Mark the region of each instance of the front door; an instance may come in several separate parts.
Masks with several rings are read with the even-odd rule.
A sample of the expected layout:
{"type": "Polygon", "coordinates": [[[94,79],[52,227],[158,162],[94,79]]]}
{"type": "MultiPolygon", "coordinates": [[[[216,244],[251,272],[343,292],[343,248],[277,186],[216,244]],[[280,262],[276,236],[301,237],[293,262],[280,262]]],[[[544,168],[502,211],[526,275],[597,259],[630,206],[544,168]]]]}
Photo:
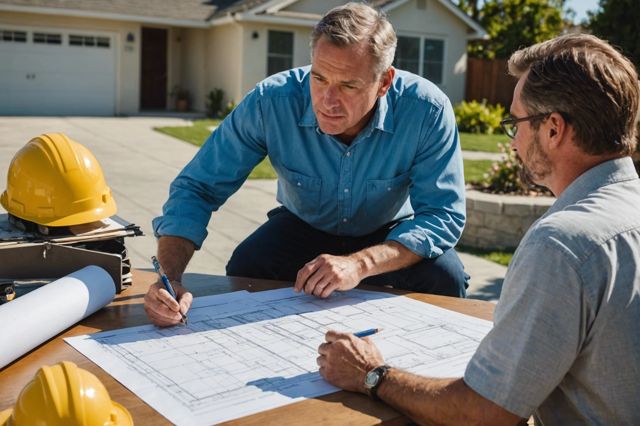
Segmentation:
{"type": "Polygon", "coordinates": [[[167,103],[167,30],[155,28],[142,28],[141,74],[140,109],[166,109],[167,103]]]}

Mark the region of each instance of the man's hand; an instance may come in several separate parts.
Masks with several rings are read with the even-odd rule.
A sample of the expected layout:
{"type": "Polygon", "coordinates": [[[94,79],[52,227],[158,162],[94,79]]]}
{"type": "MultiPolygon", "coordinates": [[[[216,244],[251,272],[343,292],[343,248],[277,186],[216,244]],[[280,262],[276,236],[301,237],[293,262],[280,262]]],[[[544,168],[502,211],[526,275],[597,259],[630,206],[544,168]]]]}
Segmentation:
{"type": "Polygon", "coordinates": [[[186,314],[190,307],[193,299],[192,294],[185,289],[182,285],[176,282],[172,282],[172,286],[176,294],[178,302],[171,296],[165,288],[162,282],[159,280],[149,287],[144,299],[144,309],[152,323],[162,327],[175,325],[181,322],[182,318],[181,314],[186,314]]]}
{"type": "Polygon", "coordinates": [[[361,274],[361,267],[359,261],[351,257],[345,256],[335,256],[326,254],[322,254],[306,264],[298,272],[294,288],[296,292],[304,291],[307,294],[312,294],[319,297],[326,298],[335,290],[349,290],[357,286],[364,277],[361,274]]]}
{"type": "Polygon", "coordinates": [[[321,344],[318,349],[319,356],[317,360],[319,371],[323,378],[335,386],[346,390],[367,393],[364,384],[364,379],[368,371],[384,364],[383,358],[380,352],[370,339],[371,337],[359,338],[349,333],[341,333],[334,331],[328,331],[325,336],[326,342],[321,344]]]}

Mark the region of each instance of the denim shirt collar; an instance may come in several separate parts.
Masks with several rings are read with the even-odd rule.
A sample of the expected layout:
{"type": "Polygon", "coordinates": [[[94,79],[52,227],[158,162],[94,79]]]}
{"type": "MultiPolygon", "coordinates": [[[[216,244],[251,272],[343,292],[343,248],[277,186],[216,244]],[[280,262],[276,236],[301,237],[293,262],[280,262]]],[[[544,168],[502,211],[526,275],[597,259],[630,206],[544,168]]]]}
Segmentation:
{"type": "Polygon", "coordinates": [[[606,161],[597,165],[586,171],[572,182],[561,194],[545,215],[561,210],[572,204],[573,204],[586,197],[588,194],[601,187],[615,183],[638,179],[638,175],[636,171],[631,157],[624,157],[606,161]]]}
{"type": "MultiPolygon", "coordinates": [[[[375,129],[394,134],[393,111],[393,106],[389,99],[390,95],[389,90],[386,95],[378,98],[376,102],[375,111],[374,115],[365,128],[363,128],[358,136],[369,137],[375,129]]],[[[305,97],[306,105],[304,113],[298,123],[299,127],[316,127],[317,132],[321,132],[318,126],[317,119],[313,110],[310,93],[309,82],[307,82],[305,87],[307,96],[305,97]]]]}

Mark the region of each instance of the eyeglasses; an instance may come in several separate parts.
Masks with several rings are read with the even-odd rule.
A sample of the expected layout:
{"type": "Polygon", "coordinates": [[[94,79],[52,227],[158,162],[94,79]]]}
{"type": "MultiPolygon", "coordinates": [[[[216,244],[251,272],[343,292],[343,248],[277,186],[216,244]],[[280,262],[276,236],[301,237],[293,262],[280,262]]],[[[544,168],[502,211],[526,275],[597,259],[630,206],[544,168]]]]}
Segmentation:
{"type": "Polygon", "coordinates": [[[513,117],[508,118],[501,121],[500,124],[503,130],[507,136],[513,139],[516,136],[518,127],[517,128],[517,123],[543,118],[548,116],[552,113],[541,113],[543,114],[538,114],[521,118],[513,117]]]}

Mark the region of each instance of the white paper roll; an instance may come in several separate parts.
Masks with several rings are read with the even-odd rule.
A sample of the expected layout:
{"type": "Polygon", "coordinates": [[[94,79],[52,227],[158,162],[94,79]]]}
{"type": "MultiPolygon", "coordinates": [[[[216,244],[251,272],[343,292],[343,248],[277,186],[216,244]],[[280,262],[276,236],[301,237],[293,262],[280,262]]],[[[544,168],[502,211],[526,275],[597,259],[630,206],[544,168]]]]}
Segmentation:
{"type": "Polygon", "coordinates": [[[112,301],[115,295],[115,284],[109,274],[100,266],[90,265],[0,306],[0,323],[2,327],[2,343],[0,347],[0,369],[20,356],[95,312],[112,301]]]}

